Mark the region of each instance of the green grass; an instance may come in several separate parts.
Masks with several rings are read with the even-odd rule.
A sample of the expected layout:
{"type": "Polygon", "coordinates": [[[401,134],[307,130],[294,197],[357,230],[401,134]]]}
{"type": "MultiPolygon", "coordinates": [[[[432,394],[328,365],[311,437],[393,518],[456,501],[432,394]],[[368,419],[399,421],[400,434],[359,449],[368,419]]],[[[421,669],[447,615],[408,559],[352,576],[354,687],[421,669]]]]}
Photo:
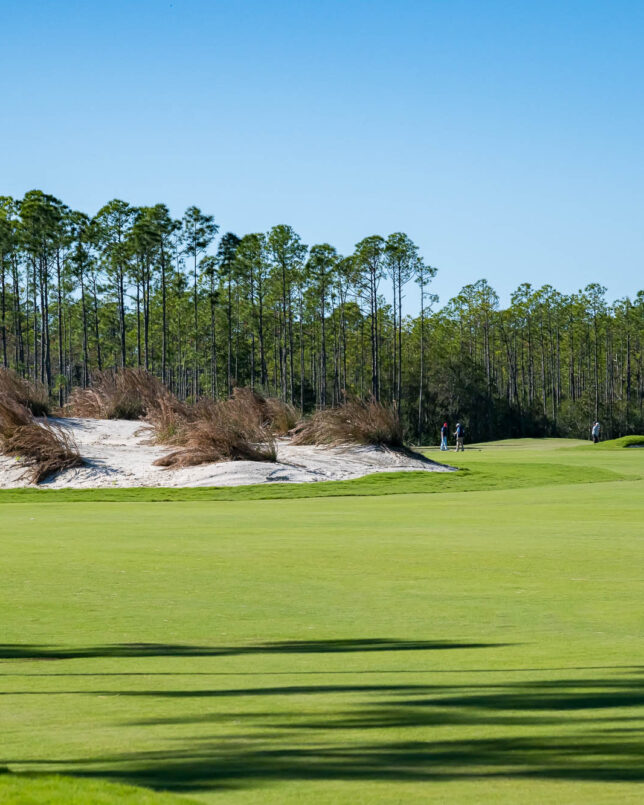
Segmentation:
{"type": "Polygon", "coordinates": [[[57,805],[61,803],[68,805],[108,805],[115,802],[131,805],[179,805],[190,802],[188,798],[159,793],[133,786],[110,783],[102,780],[88,780],[57,775],[24,775],[6,774],[0,777],[0,801],[5,805],[57,805]]]}
{"type": "Polygon", "coordinates": [[[639,450],[579,450],[580,441],[523,440],[472,447],[463,454],[428,452],[468,471],[444,476],[391,475],[337,485],[248,490],[196,490],[163,506],[149,505],[154,489],[128,500],[129,490],[111,490],[104,501],[60,491],[1,496],[2,555],[0,674],[0,768],[0,802],[98,802],[406,802],[640,802],[644,796],[644,650],[642,646],[644,455],[639,450]],[[142,786],[150,794],[112,788],[109,784],[142,786]],[[256,499],[266,491],[276,499],[256,499]]]}
{"type": "Polygon", "coordinates": [[[610,440],[608,440],[601,442],[596,445],[587,445],[597,448],[604,449],[627,448],[642,446],[644,446],[644,436],[640,435],[632,435],[610,440]]]}
{"type": "MultiPolygon", "coordinates": [[[[294,484],[290,483],[263,484],[232,487],[180,488],[45,489],[31,488],[0,490],[0,503],[122,502],[187,502],[264,500],[354,496],[376,496],[406,494],[425,494],[533,487],[562,483],[569,484],[582,484],[620,480],[626,477],[613,469],[575,464],[563,464],[556,462],[489,462],[468,467],[463,455],[447,457],[443,462],[459,466],[459,473],[429,473],[422,471],[380,473],[352,480],[294,484]]],[[[429,448],[427,454],[434,458],[429,448]]]]}

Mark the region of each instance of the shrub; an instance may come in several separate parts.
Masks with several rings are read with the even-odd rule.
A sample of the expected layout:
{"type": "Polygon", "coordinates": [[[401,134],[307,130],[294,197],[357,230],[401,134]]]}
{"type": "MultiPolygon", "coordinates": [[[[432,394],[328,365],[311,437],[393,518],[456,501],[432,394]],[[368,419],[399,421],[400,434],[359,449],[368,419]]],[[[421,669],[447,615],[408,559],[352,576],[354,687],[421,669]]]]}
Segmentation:
{"type": "Polygon", "coordinates": [[[251,415],[251,411],[261,419],[264,425],[269,428],[276,435],[286,435],[297,423],[299,419],[298,413],[294,406],[277,398],[271,397],[265,397],[246,387],[239,387],[234,389],[232,399],[236,401],[240,410],[244,407],[248,408],[248,415],[251,415]]]}
{"type": "Polygon", "coordinates": [[[0,396],[13,401],[29,409],[34,416],[47,416],[50,411],[50,405],[46,387],[41,383],[25,380],[12,370],[0,367],[0,396]]]}
{"type": "Polygon", "coordinates": [[[31,483],[39,483],[48,477],[65,469],[81,466],[83,462],[73,437],[63,429],[44,422],[37,422],[29,409],[7,396],[1,396],[0,401],[0,452],[6,455],[19,458],[31,483]]]}
{"type": "Polygon", "coordinates": [[[266,405],[266,413],[272,429],[275,434],[283,436],[287,435],[298,423],[300,419],[299,415],[294,406],[277,398],[270,397],[265,399],[266,405]]]}
{"type": "Polygon", "coordinates": [[[180,424],[170,443],[177,445],[178,449],[155,461],[156,465],[166,467],[181,467],[232,460],[276,461],[276,448],[272,431],[263,418],[260,407],[245,394],[236,394],[231,399],[223,401],[201,400],[188,413],[188,417],[180,424]]]}
{"type": "Polygon", "coordinates": [[[169,409],[180,406],[177,400],[159,379],[144,369],[125,369],[93,372],[91,388],[72,390],[67,410],[72,414],[79,417],[103,419],[125,419],[134,420],[146,417],[162,419],[169,409]]]}
{"type": "Polygon", "coordinates": [[[93,389],[89,388],[84,389],[80,388],[74,388],[71,393],[67,404],[64,409],[64,414],[79,417],[97,419],[105,417],[105,405],[104,401],[99,393],[93,389]]]}
{"type": "Polygon", "coordinates": [[[180,402],[169,392],[147,408],[147,419],[154,429],[155,433],[154,442],[162,444],[173,444],[183,427],[189,419],[189,410],[188,406],[180,402]]]}
{"type": "Polygon", "coordinates": [[[403,436],[401,423],[396,408],[385,406],[373,399],[366,400],[351,399],[341,405],[333,408],[321,410],[313,414],[311,418],[301,423],[293,432],[293,445],[322,445],[337,446],[349,444],[375,445],[398,449],[403,448],[403,436]]]}

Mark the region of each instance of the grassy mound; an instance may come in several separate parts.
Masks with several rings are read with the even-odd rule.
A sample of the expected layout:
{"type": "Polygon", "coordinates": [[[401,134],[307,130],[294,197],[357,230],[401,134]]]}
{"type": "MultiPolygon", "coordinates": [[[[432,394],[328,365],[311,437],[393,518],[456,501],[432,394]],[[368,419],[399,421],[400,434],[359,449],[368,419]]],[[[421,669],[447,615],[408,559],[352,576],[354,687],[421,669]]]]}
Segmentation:
{"type": "Polygon", "coordinates": [[[21,467],[25,467],[25,475],[31,482],[36,484],[65,469],[81,466],[83,462],[74,439],[63,429],[50,424],[36,421],[30,410],[17,402],[6,397],[0,397],[0,452],[5,455],[19,459],[21,467]]]}
{"type": "Polygon", "coordinates": [[[631,435],[601,442],[597,445],[593,445],[594,448],[611,449],[638,447],[644,447],[644,435],[631,435]]]}

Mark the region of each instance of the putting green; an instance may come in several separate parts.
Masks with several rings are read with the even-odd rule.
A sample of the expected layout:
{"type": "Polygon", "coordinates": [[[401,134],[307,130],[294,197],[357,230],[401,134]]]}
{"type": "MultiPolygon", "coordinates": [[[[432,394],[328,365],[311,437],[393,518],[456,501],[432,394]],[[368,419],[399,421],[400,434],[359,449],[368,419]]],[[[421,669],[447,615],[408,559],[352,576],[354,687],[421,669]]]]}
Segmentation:
{"type": "Polygon", "coordinates": [[[447,476],[389,476],[348,483],[332,497],[304,497],[322,484],[258,500],[267,490],[226,490],[227,500],[206,489],[166,503],[120,501],[116,489],[105,502],[62,493],[0,494],[2,546],[0,697],[1,748],[0,801],[7,802],[239,802],[640,802],[644,796],[644,650],[641,639],[644,592],[644,452],[637,450],[594,450],[580,441],[522,440],[470,447],[464,454],[427,452],[469,470],[447,476]]]}

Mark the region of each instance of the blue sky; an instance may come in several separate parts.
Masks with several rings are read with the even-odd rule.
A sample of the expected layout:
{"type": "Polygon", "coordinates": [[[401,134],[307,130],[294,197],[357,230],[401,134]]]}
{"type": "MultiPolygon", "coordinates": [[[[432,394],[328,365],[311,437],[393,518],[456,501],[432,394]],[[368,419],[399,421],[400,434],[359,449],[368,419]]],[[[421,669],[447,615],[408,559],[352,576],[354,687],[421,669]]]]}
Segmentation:
{"type": "Polygon", "coordinates": [[[440,269],[433,286],[443,302],[467,283],[485,276],[506,301],[519,282],[549,283],[568,293],[594,280],[607,286],[609,299],[634,293],[642,287],[644,255],[644,54],[644,3],[463,0],[278,2],[181,0],[37,1],[0,0],[0,192],[17,196],[36,186],[87,212],[118,196],[138,205],[165,201],[176,216],[193,203],[214,214],[223,231],[262,231],[277,223],[291,223],[307,243],[330,241],[344,254],[363,236],[404,230],[418,243],[426,260],[440,269]]]}

